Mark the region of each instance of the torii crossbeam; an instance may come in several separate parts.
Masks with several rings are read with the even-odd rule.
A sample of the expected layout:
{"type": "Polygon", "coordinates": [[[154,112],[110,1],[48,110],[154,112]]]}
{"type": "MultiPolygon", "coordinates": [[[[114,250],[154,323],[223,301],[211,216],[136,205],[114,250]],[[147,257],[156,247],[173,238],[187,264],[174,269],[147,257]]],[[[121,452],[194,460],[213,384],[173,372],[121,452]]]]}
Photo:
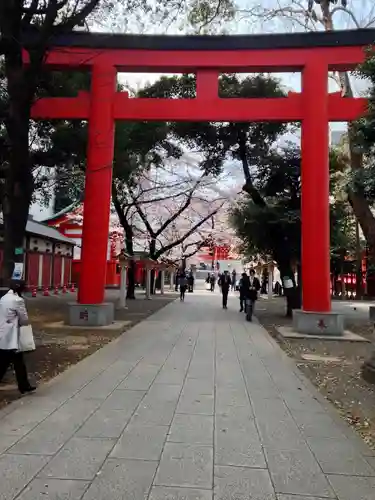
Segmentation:
{"type": "Polygon", "coordinates": [[[116,120],[199,121],[266,121],[301,122],[302,126],[302,210],[302,261],[303,309],[304,313],[318,314],[331,322],[329,212],[329,121],[352,121],[363,114],[366,108],[365,99],[343,97],[340,93],[328,94],[328,71],[350,71],[364,60],[364,49],[375,41],[375,29],[362,30],[268,35],[230,36],[143,36],[98,34],[77,32],[54,39],[45,64],[52,69],[69,70],[73,68],[92,71],[90,93],[81,92],[74,98],[43,98],[35,103],[32,113],[33,119],[83,119],[89,121],[89,133],[84,208],[82,264],[78,300],[82,306],[101,306],[104,298],[106,263],[111,193],[114,129],[116,120]],[[226,99],[218,97],[218,77],[223,72],[302,72],[302,93],[289,93],[287,98],[265,99],[226,99]],[[144,72],[195,73],[197,78],[197,90],[195,99],[130,98],[125,92],[116,92],[117,74],[119,72],[144,72]]]}

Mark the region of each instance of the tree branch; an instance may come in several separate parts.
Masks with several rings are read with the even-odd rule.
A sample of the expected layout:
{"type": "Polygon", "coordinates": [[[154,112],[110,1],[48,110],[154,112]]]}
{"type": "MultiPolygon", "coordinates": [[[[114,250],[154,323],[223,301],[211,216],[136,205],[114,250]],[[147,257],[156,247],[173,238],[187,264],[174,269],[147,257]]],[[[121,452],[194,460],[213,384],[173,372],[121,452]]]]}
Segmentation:
{"type": "MultiPolygon", "coordinates": [[[[49,3],[47,4],[43,7],[38,8],[39,0],[32,0],[32,1],[29,7],[22,7],[22,12],[23,12],[28,16],[30,20],[35,15],[43,15],[47,14],[50,7],[49,3]]],[[[63,8],[70,1],[68,0],[61,0],[60,2],[56,2],[56,8],[59,10],[63,8]]]]}
{"type": "Polygon", "coordinates": [[[215,10],[211,17],[209,18],[199,26],[198,33],[200,34],[204,28],[205,28],[211,24],[216,18],[219,15],[221,6],[222,4],[222,0],[218,0],[218,2],[215,10]]]}
{"type": "Polygon", "coordinates": [[[66,21],[59,24],[55,29],[55,33],[67,32],[72,31],[75,27],[80,26],[84,23],[86,19],[98,6],[101,0],[90,0],[84,7],[75,14],[71,15],[66,21]]]}
{"type": "Polygon", "coordinates": [[[217,209],[210,213],[197,223],[188,231],[182,236],[178,239],[163,247],[156,252],[155,255],[156,258],[177,246],[182,244],[184,240],[185,240],[193,234],[206,222],[214,215],[218,212],[221,207],[218,207],[217,209]]]}
{"type": "Polygon", "coordinates": [[[330,13],[331,18],[333,18],[334,14],[339,11],[345,12],[352,20],[354,23],[357,29],[360,29],[361,27],[360,23],[359,23],[354,14],[352,11],[342,6],[338,6],[334,8],[333,8],[330,13]]]}
{"type": "Polygon", "coordinates": [[[199,243],[194,251],[190,251],[192,252],[186,254],[184,251],[183,256],[183,257],[187,259],[195,255],[200,249],[206,245],[206,240],[203,240],[203,241],[199,243]]]}
{"type": "Polygon", "coordinates": [[[145,226],[151,238],[154,239],[158,236],[157,235],[153,229],[146,216],[142,209],[137,201],[133,199],[134,201],[134,206],[141,219],[145,226]]]}

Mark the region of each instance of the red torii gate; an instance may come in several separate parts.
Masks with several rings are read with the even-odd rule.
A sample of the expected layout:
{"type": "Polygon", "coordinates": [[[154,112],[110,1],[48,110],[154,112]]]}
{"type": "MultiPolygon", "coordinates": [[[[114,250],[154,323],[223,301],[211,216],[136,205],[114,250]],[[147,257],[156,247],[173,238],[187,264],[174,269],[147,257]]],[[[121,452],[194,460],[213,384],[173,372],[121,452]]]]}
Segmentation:
{"type": "MultiPolygon", "coordinates": [[[[82,265],[78,301],[83,306],[100,306],[104,299],[106,260],[110,209],[115,120],[196,121],[298,121],[302,123],[302,251],[303,311],[328,318],[326,328],[331,329],[329,213],[329,168],[328,161],[329,121],[351,121],[363,114],[367,103],[364,99],[342,97],[340,93],[328,94],[328,71],[345,71],[353,69],[364,59],[364,48],[375,41],[375,30],[366,30],[268,35],[230,36],[145,36],[74,33],[54,39],[45,64],[52,69],[85,69],[91,71],[91,93],[82,92],[75,98],[42,98],[35,103],[32,112],[33,119],[88,119],[89,126],[82,248],[82,265]],[[288,98],[252,99],[224,99],[218,97],[218,80],[220,73],[231,72],[302,72],[302,93],[289,93],[288,98]],[[129,98],[128,93],[116,91],[117,71],[128,72],[146,72],[195,73],[197,78],[196,99],[129,98]]],[[[321,330],[322,319],[316,322],[321,330]]]]}

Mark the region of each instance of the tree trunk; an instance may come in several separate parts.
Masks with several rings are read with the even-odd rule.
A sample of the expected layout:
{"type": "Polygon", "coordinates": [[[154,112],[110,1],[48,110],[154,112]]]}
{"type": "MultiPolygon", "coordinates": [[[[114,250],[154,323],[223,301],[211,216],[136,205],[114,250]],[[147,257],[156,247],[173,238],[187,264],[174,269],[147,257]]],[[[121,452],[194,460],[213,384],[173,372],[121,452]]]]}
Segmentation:
{"type": "Polygon", "coordinates": [[[357,220],[356,222],[356,299],[359,300],[363,297],[363,289],[362,268],[362,255],[359,230],[359,224],[357,220]]]}
{"type": "Polygon", "coordinates": [[[155,281],[155,290],[161,290],[161,273],[162,272],[158,271],[154,274],[156,274],[155,281]]]}
{"type": "MultiPolygon", "coordinates": [[[[149,245],[149,255],[150,259],[155,260],[157,260],[158,256],[156,250],[156,240],[155,238],[151,236],[151,239],[149,245]]],[[[154,292],[155,276],[155,271],[153,268],[151,271],[150,281],[151,285],[150,284],[151,289],[151,293],[153,296],[154,292]]]]}
{"type": "Polygon", "coordinates": [[[151,295],[152,295],[156,294],[154,293],[155,277],[155,270],[153,269],[151,270],[150,283],[150,291],[151,295]]]}
{"type": "Polygon", "coordinates": [[[135,300],[135,280],[136,268],[136,264],[134,260],[131,260],[129,265],[128,272],[128,278],[127,295],[127,299],[134,300],[135,300]]]}
{"type": "MultiPolygon", "coordinates": [[[[123,227],[125,238],[125,248],[126,252],[130,257],[134,257],[134,248],[133,244],[134,238],[133,226],[129,223],[127,218],[128,212],[123,210],[117,194],[117,192],[114,182],[112,185],[112,200],[121,225],[123,227]]],[[[136,263],[131,259],[128,271],[127,299],[134,300],[135,298],[135,283],[136,263]]]]}
{"type": "Polygon", "coordinates": [[[32,100],[35,94],[37,78],[39,74],[43,57],[43,47],[39,47],[39,54],[34,50],[30,52],[30,64],[26,67],[23,63],[22,47],[20,43],[24,2],[9,2],[1,1],[0,22],[1,40],[4,47],[4,65],[5,79],[7,83],[7,101],[3,120],[7,133],[7,147],[9,151],[9,163],[6,168],[1,200],[3,215],[4,249],[3,263],[1,277],[3,284],[12,276],[15,262],[23,262],[23,247],[26,227],[34,186],[29,149],[29,126],[32,100]]]}
{"type": "Polygon", "coordinates": [[[344,300],[346,295],[346,289],[344,279],[344,255],[341,255],[340,265],[341,281],[341,297],[340,295],[341,300],[344,300]]]}
{"type": "Polygon", "coordinates": [[[28,91],[24,83],[24,77],[22,68],[14,67],[9,61],[6,65],[8,84],[9,103],[6,123],[10,154],[10,160],[6,175],[2,201],[4,234],[4,257],[1,276],[4,284],[13,274],[15,262],[23,262],[23,250],[25,232],[33,190],[33,177],[31,169],[29,151],[29,133],[30,103],[27,97],[28,91]]]}
{"type": "MultiPolygon", "coordinates": [[[[356,191],[352,190],[348,190],[348,200],[353,210],[355,216],[361,227],[369,249],[370,259],[375,264],[375,217],[371,210],[369,203],[365,197],[363,190],[357,189],[356,191]]],[[[352,171],[357,171],[363,169],[363,154],[356,151],[356,141],[355,130],[353,126],[349,124],[348,131],[350,158],[350,163],[352,171]]]]}
{"type": "MultiPolygon", "coordinates": [[[[127,299],[134,300],[135,298],[135,281],[136,265],[135,261],[131,258],[128,273],[127,299]]],[[[131,225],[126,222],[123,226],[125,234],[125,246],[127,254],[131,257],[134,257],[133,236],[133,229],[131,225]]]]}

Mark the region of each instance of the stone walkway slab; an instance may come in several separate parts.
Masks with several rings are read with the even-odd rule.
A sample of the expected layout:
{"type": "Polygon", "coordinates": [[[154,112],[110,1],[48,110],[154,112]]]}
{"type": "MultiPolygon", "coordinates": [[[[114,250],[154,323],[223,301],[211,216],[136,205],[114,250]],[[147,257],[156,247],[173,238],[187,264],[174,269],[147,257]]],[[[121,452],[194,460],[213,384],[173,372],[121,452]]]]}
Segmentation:
{"type": "Polygon", "coordinates": [[[257,322],[248,323],[238,311],[238,298],[231,294],[228,311],[220,308],[220,295],[198,290],[193,294],[188,294],[185,303],[174,302],[125,333],[113,342],[39,389],[36,394],[22,398],[0,412],[0,500],[68,500],[354,500],[373,500],[375,488],[375,455],[344,422],[257,322]]]}

